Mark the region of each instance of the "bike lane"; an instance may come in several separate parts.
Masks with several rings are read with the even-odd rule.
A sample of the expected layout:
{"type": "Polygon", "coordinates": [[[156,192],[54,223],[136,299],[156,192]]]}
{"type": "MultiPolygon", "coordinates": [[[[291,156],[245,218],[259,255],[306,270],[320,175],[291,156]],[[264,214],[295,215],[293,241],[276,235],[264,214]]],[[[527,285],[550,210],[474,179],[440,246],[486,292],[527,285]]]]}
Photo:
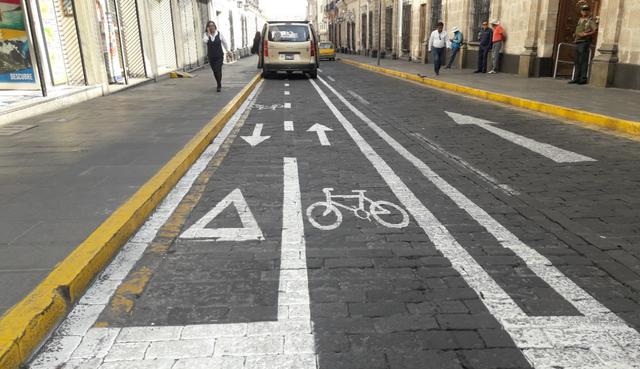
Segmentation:
{"type": "MultiPolygon", "coordinates": [[[[419,368],[428,363],[438,368],[529,367],[526,361],[477,296],[404,209],[397,194],[388,187],[403,179],[383,178],[354,141],[307,80],[274,80],[266,80],[251,110],[246,112],[217,153],[210,150],[196,166],[201,169],[175,188],[184,194],[172,194],[94,285],[33,362],[31,368],[160,368],[419,368]],[[323,214],[324,188],[333,188],[333,196],[352,195],[354,190],[365,191],[360,211],[357,199],[331,198],[341,205],[342,222],[334,229],[320,229],[309,222],[308,208],[321,202],[309,215],[323,225],[333,225],[335,212],[323,214]],[[372,202],[389,201],[374,210],[382,221],[365,219],[372,202]]],[[[389,150],[376,141],[375,150],[389,150]]]]}

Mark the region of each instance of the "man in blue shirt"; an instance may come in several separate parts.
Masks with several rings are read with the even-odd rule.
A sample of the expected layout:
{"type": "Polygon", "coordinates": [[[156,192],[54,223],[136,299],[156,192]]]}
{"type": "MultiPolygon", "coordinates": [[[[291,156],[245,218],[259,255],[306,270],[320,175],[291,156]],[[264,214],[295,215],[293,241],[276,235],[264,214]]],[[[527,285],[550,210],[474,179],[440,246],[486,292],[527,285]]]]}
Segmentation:
{"type": "Polygon", "coordinates": [[[451,50],[452,50],[451,54],[450,59],[445,69],[451,69],[451,67],[455,60],[456,56],[460,49],[462,45],[463,41],[463,35],[461,31],[460,31],[458,27],[453,27],[453,30],[454,36],[451,40],[451,50]]]}
{"type": "Polygon", "coordinates": [[[479,39],[480,45],[479,44],[478,63],[478,69],[474,73],[487,73],[487,62],[489,51],[491,50],[492,46],[493,30],[488,26],[488,22],[486,21],[482,23],[482,28],[479,35],[479,39]]]}

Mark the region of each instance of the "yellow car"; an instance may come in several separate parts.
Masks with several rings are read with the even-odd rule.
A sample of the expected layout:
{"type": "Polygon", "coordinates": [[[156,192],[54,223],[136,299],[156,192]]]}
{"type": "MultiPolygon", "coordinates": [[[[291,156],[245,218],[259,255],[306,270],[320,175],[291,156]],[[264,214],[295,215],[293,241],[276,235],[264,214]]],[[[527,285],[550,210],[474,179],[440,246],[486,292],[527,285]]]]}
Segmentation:
{"type": "Polygon", "coordinates": [[[319,59],[334,60],[335,62],[336,57],[336,53],[332,42],[330,42],[324,41],[319,43],[319,59]]]}

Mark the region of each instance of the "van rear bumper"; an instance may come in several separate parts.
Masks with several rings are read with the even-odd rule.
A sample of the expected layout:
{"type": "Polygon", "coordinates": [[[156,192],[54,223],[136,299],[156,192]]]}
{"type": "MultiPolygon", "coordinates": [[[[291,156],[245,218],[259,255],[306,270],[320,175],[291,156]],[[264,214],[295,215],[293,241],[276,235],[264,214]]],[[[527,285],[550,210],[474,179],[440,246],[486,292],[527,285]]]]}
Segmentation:
{"type": "Polygon", "coordinates": [[[313,71],[317,68],[315,64],[293,64],[295,63],[288,64],[284,63],[282,64],[264,64],[263,69],[268,72],[287,71],[297,71],[308,72],[313,71]]]}

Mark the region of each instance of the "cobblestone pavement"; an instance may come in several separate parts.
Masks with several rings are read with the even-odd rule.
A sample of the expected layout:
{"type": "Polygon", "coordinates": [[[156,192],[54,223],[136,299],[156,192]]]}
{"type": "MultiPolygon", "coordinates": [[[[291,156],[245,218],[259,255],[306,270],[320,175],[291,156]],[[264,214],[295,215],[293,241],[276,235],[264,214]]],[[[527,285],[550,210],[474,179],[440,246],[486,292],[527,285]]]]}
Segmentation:
{"type": "Polygon", "coordinates": [[[531,114],[449,94],[339,64],[325,63],[319,79],[288,78],[265,80],[160,207],[99,278],[31,363],[31,369],[48,368],[363,368],[640,368],[640,252],[637,247],[640,231],[637,207],[640,197],[640,146],[637,142],[531,114]]]}

